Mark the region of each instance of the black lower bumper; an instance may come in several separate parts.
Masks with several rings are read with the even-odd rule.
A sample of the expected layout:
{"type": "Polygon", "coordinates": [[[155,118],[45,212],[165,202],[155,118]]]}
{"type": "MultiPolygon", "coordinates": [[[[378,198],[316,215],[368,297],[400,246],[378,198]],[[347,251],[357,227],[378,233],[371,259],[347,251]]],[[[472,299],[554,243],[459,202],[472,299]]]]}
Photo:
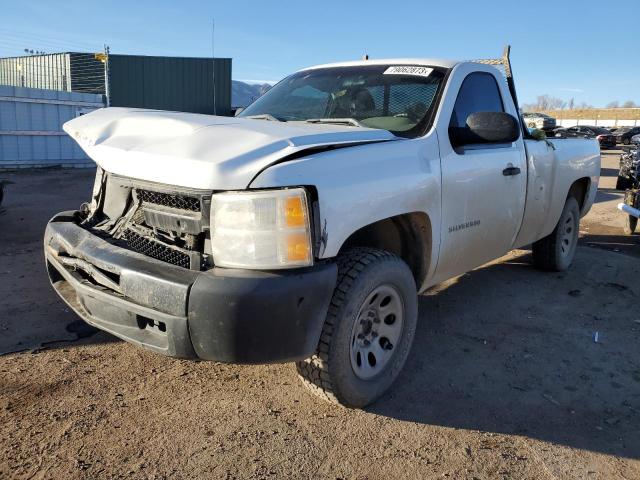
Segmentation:
{"type": "Polygon", "coordinates": [[[53,218],[47,226],[44,242],[47,268],[53,287],[71,308],[88,323],[130,342],[169,356],[235,363],[274,363],[306,358],[315,351],[336,280],[337,270],[335,263],[323,263],[310,268],[273,272],[267,272],[216,268],[200,272],[184,269],[113,245],[77,225],[74,212],[65,212],[53,218]]]}

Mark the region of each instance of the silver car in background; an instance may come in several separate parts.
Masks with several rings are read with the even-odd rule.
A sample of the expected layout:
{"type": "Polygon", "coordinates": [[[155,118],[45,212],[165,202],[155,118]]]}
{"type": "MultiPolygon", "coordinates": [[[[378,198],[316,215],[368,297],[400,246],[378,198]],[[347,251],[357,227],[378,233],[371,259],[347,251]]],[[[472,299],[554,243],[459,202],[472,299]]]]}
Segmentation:
{"type": "Polygon", "coordinates": [[[522,114],[523,116],[526,126],[530,128],[535,128],[543,130],[550,130],[556,128],[556,119],[545,114],[542,113],[526,112],[522,114]]]}

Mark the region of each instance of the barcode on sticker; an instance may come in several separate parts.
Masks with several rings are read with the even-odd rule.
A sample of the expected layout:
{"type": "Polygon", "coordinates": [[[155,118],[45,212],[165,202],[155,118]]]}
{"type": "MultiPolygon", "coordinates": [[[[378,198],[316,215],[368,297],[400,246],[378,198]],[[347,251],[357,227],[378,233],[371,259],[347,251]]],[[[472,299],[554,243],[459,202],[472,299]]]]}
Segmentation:
{"type": "Polygon", "coordinates": [[[384,74],[393,74],[410,75],[428,77],[433,70],[432,68],[419,66],[389,66],[384,72],[384,74]]]}

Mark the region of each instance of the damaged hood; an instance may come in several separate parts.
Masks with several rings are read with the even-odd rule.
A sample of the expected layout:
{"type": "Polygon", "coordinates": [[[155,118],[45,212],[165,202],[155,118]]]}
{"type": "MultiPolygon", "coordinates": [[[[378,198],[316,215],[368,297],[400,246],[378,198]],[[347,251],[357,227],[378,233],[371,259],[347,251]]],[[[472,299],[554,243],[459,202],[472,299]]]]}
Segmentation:
{"type": "Polygon", "coordinates": [[[385,130],[325,124],[308,124],[301,122],[281,122],[233,117],[225,117],[186,113],[124,108],[104,108],[74,119],[64,124],[63,128],[100,167],[109,172],[123,176],[149,181],[192,188],[217,190],[246,188],[256,175],[270,165],[294,153],[319,147],[396,140],[400,138],[385,130]]]}

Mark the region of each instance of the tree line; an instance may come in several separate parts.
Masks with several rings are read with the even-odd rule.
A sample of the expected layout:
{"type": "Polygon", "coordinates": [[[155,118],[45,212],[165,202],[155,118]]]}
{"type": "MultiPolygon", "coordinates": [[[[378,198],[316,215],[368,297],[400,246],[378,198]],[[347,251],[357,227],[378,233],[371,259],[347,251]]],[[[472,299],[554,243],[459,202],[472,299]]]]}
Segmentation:
{"type": "MultiPolygon", "coordinates": [[[[574,98],[570,98],[568,101],[545,94],[538,96],[535,102],[521,105],[524,111],[555,110],[562,110],[566,109],[570,110],[577,109],[591,109],[595,107],[585,102],[576,103],[574,98]]],[[[616,101],[609,102],[605,108],[636,108],[640,106],[631,100],[628,100],[623,103],[616,101]]]]}

